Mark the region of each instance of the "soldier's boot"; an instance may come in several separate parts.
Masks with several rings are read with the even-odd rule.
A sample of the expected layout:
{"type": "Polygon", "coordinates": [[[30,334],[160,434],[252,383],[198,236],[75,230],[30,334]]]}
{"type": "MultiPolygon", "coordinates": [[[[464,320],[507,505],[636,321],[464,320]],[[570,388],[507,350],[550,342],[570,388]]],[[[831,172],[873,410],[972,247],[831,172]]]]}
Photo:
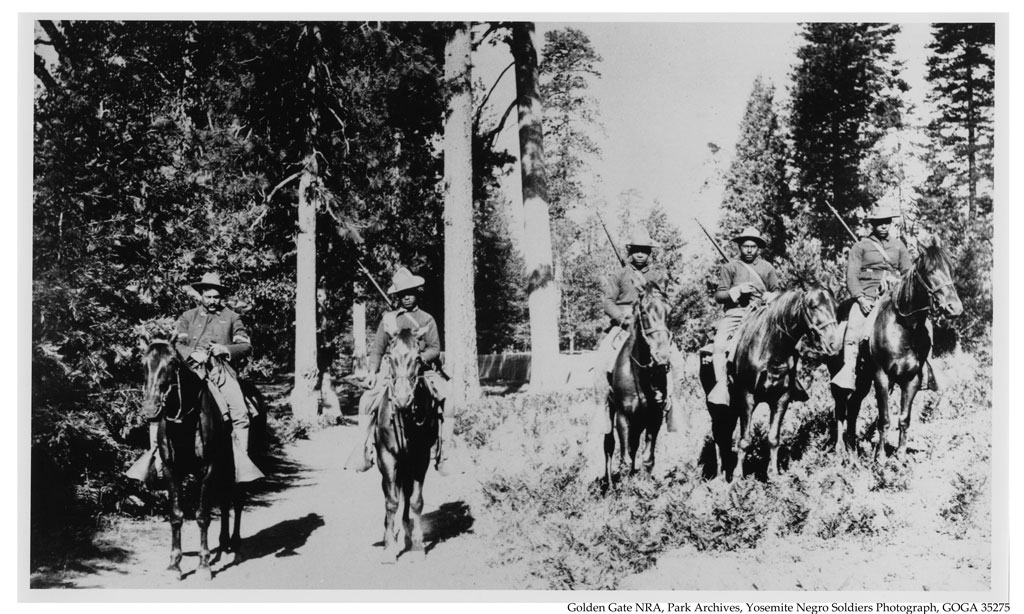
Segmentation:
{"type": "Polygon", "coordinates": [[[250,431],[248,421],[233,425],[232,434],[232,448],[235,470],[235,483],[241,483],[250,482],[265,477],[261,470],[251,460],[248,455],[248,447],[250,431]]]}
{"type": "Polygon", "coordinates": [[[375,421],[376,411],[367,414],[359,413],[358,418],[358,427],[364,434],[362,444],[354,447],[350,453],[344,465],[345,469],[365,472],[375,464],[376,455],[375,442],[375,421]]]}
{"type": "Polygon", "coordinates": [[[855,343],[846,343],[843,347],[843,364],[841,368],[832,379],[831,383],[839,388],[849,391],[853,391],[855,384],[855,371],[858,354],[858,345],[855,343]]]}
{"type": "Polygon", "coordinates": [[[154,421],[149,422],[149,438],[150,444],[148,450],[124,473],[128,477],[146,483],[158,477],[162,470],[162,466],[157,448],[159,422],[154,421]]]}
{"type": "Polygon", "coordinates": [[[922,369],[922,388],[928,390],[935,392],[940,392],[944,386],[938,373],[930,361],[926,361],[922,369]]]}
{"type": "Polygon", "coordinates": [[[674,414],[675,398],[674,393],[675,389],[674,372],[670,369],[667,374],[666,383],[666,398],[664,408],[664,420],[668,432],[677,432],[677,426],[674,419],[674,414]]]}
{"type": "Polygon", "coordinates": [[[714,353],[712,359],[716,383],[714,387],[708,395],[707,400],[708,404],[721,405],[730,405],[730,398],[727,379],[727,359],[724,353],[714,353]]]}

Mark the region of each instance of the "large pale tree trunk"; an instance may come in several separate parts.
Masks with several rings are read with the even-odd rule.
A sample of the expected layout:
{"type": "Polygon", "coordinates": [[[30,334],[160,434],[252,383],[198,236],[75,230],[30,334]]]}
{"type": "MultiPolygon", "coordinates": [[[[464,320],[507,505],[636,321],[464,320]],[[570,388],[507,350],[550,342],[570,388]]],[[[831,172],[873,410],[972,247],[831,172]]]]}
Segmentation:
{"type": "Polygon", "coordinates": [[[315,242],[317,201],[312,189],[317,171],[317,164],[314,154],[306,158],[298,189],[298,225],[296,239],[295,359],[294,386],[290,399],[294,417],[300,421],[313,422],[318,414],[318,396],[316,392],[318,369],[317,359],[316,274],[316,249],[315,242]]]}
{"type": "Polygon", "coordinates": [[[445,77],[452,89],[444,125],[444,287],[446,368],[451,378],[451,388],[448,405],[457,409],[467,401],[479,398],[480,391],[477,355],[474,289],[472,172],[472,112],[469,23],[456,23],[446,43],[445,56],[445,77]]]}
{"type": "Polygon", "coordinates": [[[558,297],[553,275],[552,246],[548,205],[547,179],[544,161],[542,117],[543,107],[538,88],[538,62],[535,44],[536,32],[533,22],[521,22],[513,24],[511,49],[515,64],[518,104],[519,132],[524,218],[524,238],[522,251],[526,265],[526,277],[531,337],[531,367],[530,388],[535,391],[551,388],[555,383],[554,378],[558,356],[558,297]]]}

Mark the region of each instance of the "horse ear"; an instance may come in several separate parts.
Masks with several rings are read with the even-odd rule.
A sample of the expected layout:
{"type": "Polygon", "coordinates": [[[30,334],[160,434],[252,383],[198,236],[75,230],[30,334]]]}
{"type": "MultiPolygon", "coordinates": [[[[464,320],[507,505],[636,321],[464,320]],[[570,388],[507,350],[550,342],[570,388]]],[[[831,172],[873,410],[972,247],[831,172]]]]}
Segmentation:
{"type": "Polygon", "coordinates": [[[940,240],[938,235],[930,233],[926,231],[922,231],[917,238],[918,245],[922,248],[925,249],[932,247],[940,247],[940,240]]]}

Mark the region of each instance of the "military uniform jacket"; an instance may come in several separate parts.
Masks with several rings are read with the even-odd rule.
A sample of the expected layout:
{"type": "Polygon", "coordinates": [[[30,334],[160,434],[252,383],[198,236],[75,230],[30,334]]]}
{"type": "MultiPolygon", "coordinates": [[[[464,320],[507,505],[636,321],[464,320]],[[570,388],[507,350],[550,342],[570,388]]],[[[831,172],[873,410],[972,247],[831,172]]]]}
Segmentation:
{"type": "Polygon", "coordinates": [[[732,288],[746,282],[750,283],[758,289],[758,293],[741,295],[739,301],[735,301],[728,295],[722,303],[726,313],[732,309],[749,307],[752,300],[759,297],[762,292],[778,292],[780,287],[777,275],[773,265],[758,256],[752,263],[746,264],[739,260],[731,260],[720,267],[717,294],[727,293],[732,288]],[[748,267],[752,268],[760,278],[752,274],[748,267]]]}
{"type": "Polygon", "coordinates": [[[664,271],[649,263],[644,268],[637,268],[630,263],[608,277],[606,284],[602,305],[605,311],[616,324],[630,318],[633,304],[639,299],[639,291],[637,287],[641,276],[645,283],[656,282],[666,291],[667,276],[664,271]]]}
{"type": "MultiPolygon", "coordinates": [[[[423,335],[419,339],[420,359],[424,365],[429,365],[439,358],[441,350],[439,337],[436,323],[433,317],[417,307],[410,311],[401,308],[393,312],[398,331],[426,329],[423,335]]],[[[376,373],[379,369],[383,355],[387,352],[391,337],[384,322],[390,317],[386,314],[379,325],[373,342],[370,351],[368,367],[372,373],[376,373]]]]}
{"type": "Polygon", "coordinates": [[[883,275],[887,272],[902,275],[911,269],[912,262],[909,252],[903,244],[897,239],[882,240],[872,236],[856,242],[849,252],[847,275],[847,289],[853,298],[864,296],[875,299],[878,295],[883,275]],[[888,261],[883,257],[880,247],[884,248],[888,261]]]}
{"type": "Polygon", "coordinates": [[[230,361],[234,363],[250,354],[252,348],[249,334],[239,315],[227,307],[214,314],[208,313],[206,309],[200,306],[184,313],[177,321],[177,339],[176,347],[181,357],[187,359],[190,354],[198,349],[205,350],[210,342],[221,344],[227,348],[230,356],[230,361]]]}

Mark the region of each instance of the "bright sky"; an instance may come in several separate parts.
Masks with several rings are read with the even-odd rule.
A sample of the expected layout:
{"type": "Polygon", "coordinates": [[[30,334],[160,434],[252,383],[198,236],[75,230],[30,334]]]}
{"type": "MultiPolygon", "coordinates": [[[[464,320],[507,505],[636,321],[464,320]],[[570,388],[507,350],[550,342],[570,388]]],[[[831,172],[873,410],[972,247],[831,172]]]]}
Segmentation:
{"type": "MultiPolygon", "coordinates": [[[[760,75],[776,84],[776,102],[788,100],[788,75],[795,62],[795,52],[801,42],[795,22],[590,22],[538,23],[538,47],[543,47],[543,32],[571,25],[585,32],[603,61],[598,65],[603,77],[593,83],[592,94],[597,100],[606,135],[602,144],[604,158],[595,162],[595,169],[604,181],[596,186],[595,200],[616,203],[621,191],[638,189],[645,202],[660,201],[687,240],[698,238],[700,232],[692,222],[694,215],[709,224],[717,221],[721,187],[702,188],[717,166],[727,170],[737,138],[738,130],[755,78],[760,75]],[[714,143],[722,149],[713,156],[707,143],[714,143]]],[[[898,41],[898,55],[907,62],[905,78],[911,85],[914,100],[922,102],[925,49],[930,34],[926,22],[914,24],[905,23],[898,41]]],[[[475,74],[489,84],[510,59],[502,49],[489,49],[475,59],[475,74]]],[[[499,114],[514,94],[514,77],[510,71],[493,99],[499,114]]],[[[498,143],[517,153],[519,149],[513,114],[498,143]]],[[[519,180],[517,174],[508,179],[509,194],[512,198],[519,180]]]]}

